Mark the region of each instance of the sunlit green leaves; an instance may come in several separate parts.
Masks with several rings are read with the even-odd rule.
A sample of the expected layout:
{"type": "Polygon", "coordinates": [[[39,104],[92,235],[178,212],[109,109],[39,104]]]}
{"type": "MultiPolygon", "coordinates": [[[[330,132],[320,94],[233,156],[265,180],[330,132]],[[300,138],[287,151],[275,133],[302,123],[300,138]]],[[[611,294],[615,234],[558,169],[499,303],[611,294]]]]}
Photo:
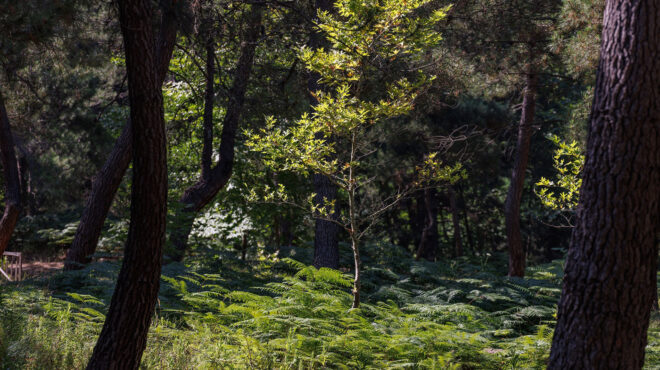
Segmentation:
{"type": "Polygon", "coordinates": [[[426,184],[439,183],[446,183],[453,184],[463,179],[467,178],[467,173],[461,163],[456,163],[454,166],[446,165],[438,158],[438,153],[434,152],[429,154],[421,165],[417,167],[418,182],[422,187],[426,184]]]}
{"type": "Polygon", "coordinates": [[[322,11],[318,13],[319,20],[317,27],[324,33],[331,45],[329,50],[320,49],[314,50],[304,48],[300,54],[308,69],[321,75],[321,81],[328,84],[358,81],[373,68],[377,69],[385,63],[390,63],[398,59],[406,59],[409,63],[417,60],[428,50],[437,45],[442,39],[440,33],[435,30],[435,25],[445,17],[449,7],[432,9],[432,0],[402,1],[397,0],[381,1],[363,1],[341,0],[335,2],[336,14],[322,11]]]}
{"type": "Polygon", "coordinates": [[[558,146],[553,157],[554,167],[557,172],[557,177],[554,181],[543,177],[536,184],[537,188],[535,192],[540,199],[543,205],[554,210],[565,211],[573,211],[577,208],[579,197],[579,192],[582,182],[580,174],[583,166],[585,157],[581,149],[576,142],[567,143],[562,142],[558,136],[552,135],[549,139],[558,146]]]}

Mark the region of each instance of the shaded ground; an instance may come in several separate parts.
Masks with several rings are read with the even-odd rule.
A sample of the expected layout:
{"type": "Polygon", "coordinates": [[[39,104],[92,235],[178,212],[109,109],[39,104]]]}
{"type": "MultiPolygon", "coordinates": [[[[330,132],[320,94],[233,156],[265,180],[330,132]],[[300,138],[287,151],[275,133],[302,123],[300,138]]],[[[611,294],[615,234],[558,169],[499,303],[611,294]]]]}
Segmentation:
{"type": "Polygon", "coordinates": [[[48,262],[46,261],[30,261],[23,264],[23,269],[24,277],[30,277],[34,276],[47,274],[55,272],[62,269],[64,264],[62,260],[48,262]]]}

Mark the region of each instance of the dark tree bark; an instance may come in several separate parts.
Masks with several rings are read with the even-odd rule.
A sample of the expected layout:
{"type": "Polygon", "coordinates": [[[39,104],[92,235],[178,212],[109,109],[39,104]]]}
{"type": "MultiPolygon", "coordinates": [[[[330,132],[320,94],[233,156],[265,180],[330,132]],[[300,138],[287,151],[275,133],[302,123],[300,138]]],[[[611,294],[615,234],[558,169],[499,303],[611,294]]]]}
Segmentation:
{"type": "Polygon", "coordinates": [[[508,275],[522,277],[525,271],[525,254],[520,227],[520,209],[526,169],[528,162],[532,131],[532,125],[534,120],[538,75],[532,71],[531,60],[526,68],[526,83],[523,95],[522,111],[519,126],[515,157],[510,186],[505,203],[505,219],[507,240],[509,251],[509,270],[508,275]]]}
{"type": "Polygon", "coordinates": [[[247,21],[247,26],[243,33],[240,54],[234,76],[233,84],[229,92],[229,99],[224,120],[219,151],[219,159],[214,167],[202,172],[209,174],[201,177],[194,185],[186,189],[179,202],[180,206],[175,217],[180,227],[172,231],[171,237],[175,250],[171,258],[176,261],[181,261],[185,254],[188,238],[193,226],[194,220],[200,210],[212,201],[219,191],[225,187],[231,177],[234,161],[234,153],[236,136],[243,108],[249,79],[252,69],[256,46],[261,34],[261,24],[263,5],[252,5],[247,21]]]}
{"type": "MultiPolygon", "coordinates": [[[[317,268],[326,267],[335,269],[339,269],[339,257],[338,238],[339,226],[330,220],[317,218],[315,222],[314,253],[314,266],[317,268]]],[[[313,174],[313,185],[316,196],[314,200],[316,204],[322,205],[326,202],[336,201],[337,197],[337,187],[325,176],[321,174],[313,174]]],[[[323,47],[326,43],[325,38],[317,31],[313,29],[309,43],[310,48],[316,48],[323,47]]],[[[331,11],[333,7],[333,0],[316,0],[314,8],[315,11],[331,11]]],[[[322,88],[318,82],[319,76],[313,73],[309,76],[308,87],[311,95],[322,88]]],[[[330,215],[331,219],[338,219],[338,210],[336,207],[330,215]]],[[[318,104],[316,99],[313,95],[310,99],[312,106],[318,104]]],[[[331,138],[325,138],[321,137],[321,139],[331,140],[331,138]]]]}
{"type": "Polygon", "coordinates": [[[22,208],[25,212],[25,215],[29,216],[33,213],[29,205],[29,200],[31,196],[31,176],[28,163],[26,156],[16,144],[16,149],[18,149],[17,157],[18,159],[18,167],[20,187],[20,192],[22,208]]]}
{"type": "Polygon", "coordinates": [[[465,227],[465,232],[467,240],[467,244],[470,249],[475,250],[475,247],[471,230],[469,220],[468,214],[467,203],[465,200],[463,188],[459,185],[458,187],[460,198],[462,205],[463,222],[465,227]]]}
{"type": "Polygon", "coordinates": [[[455,252],[455,257],[460,257],[464,254],[461,234],[460,221],[459,210],[457,204],[455,191],[453,186],[448,186],[448,196],[452,215],[453,231],[453,236],[455,252]]]}
{"type": "Polygon", "coordinates": [[[2,164],[5,186],[5,208],[4,213],[0,221],[0,258],[8,245],[18,220],[21,210],[21,190],[18,163],[15,151],[15,147],[12,132],[3,97],[0,91],[0,159],[2,164]]]}
{"type": "MultiPolygon", "coordinates": [[[[315,222],[314,247],[314,267],[319,268],[324,267],[338,269],[339,265],[338,233],[339,229],[338,225],[328,220],[317,218],[315,222]]],[[[324,202],[337,201],[337,188],[326,176],[319,174],[313,174],[313,180],[314,190],[316,195],[315,200],[316,204],[324,204],[324,202]]],[[[330,216],[336,220],[338,216],[337,207],[330,216]]]]}
{"type": "Polygon", "coordinates": [[[427,217],[426,212],[425,198],[423,190],[419,190],[414,193],[414,197],[415,201],[411,206],[412,206],[411,212],[409,213],[413,244],[413,250],[415,250],[421,245],[425,226],[427,217]]]}
{"type": "Polygon", "coordinates": [[[203,120],[203,145],[201,159],[201,175],[202,179],[208,181],[211,175],[213,140],[213,116],[215,92],[214,91],[215,63],[215,43],[212,37],[208,37],[206,44],[206,73],[205,100],[203,120]]]}
{"type": "Polygon", "coordinates": [[[417,259],[425,259],[429,261],[435,261],[439,245],[438,225],[437,221],[438,215],[438,208],[437,191],[433,188],[424,189],[424,200],[423,207],[425,215],[424,225],[417,251],[417,259]]]}
{"type": "Polygon", "coordinates": [[[36,164],[31,156],[18,137],[14,136],[14,146],[15,146],[18,163],[19,183],[20,187],[21,207],[27,216],[30,216],[36,213],[36,205],[34,200],[35,196],[32,183],[32,172],[36,164]]]}
{"type": "Polygon", "coordinates": [[[167,154],[161,82],[156,62],[156,47],[151,23],[152,13],[150,0],[118,0],[119,14],[124,42],[129,89],[130,113],[133,143],[133,180],[131,202],[131,221],[122,265],[104,325],[87,368],[92,369],[137,369],[147,340],[147,335],[157,299],[161,269],[162,247],[165,240],[167,193],[167,154]]]}
{"type": "MultiPolygon", "coordinates": [[[[95,252],[104,223],[117,191],[128,168],[132,157],[132,128],[130,118],[102,168],[94,179],[91,192],[84,209],[73,242],[67,253],[65,264],[65,269],[69,270],[82,268],[85,264],[90,262],[90,256],[95,252]]],[[[156,65],[157,75],[160,86],[165,79],[176,41],[177,27],[176,16],[171,5],[163,9],[161,27],[158,38],[156,65]]]]}
{"type": "Polygon", "coordinates": [[[655,295],[658,248],[658,229],[660,222],[660,54],[660,0],[607,0],[605,12],[599,65],[592,109],[581,195],[570,247],[567,256],[562,296],[559,303],[558,318],[548,369],[639,369],[643,366],[650,312],[655,295]]]}
{"type": "Polygon", "coordinates": [[[121,183],[132,157],[132,128],[129,120],[123,130],[108,158],[92,183],[92,189],[83,212],[71,246],[67,252],[64,270],[70,270],[82,268],[87,263],[91,262],[90,256],[94,254],[108,212],[114,199],[115,194],[121,183]]]}
{"type": "Polygon", "coordinates": [[[293,245],[294,235],[292,231],[292,227],[290,219],[288,217],[291,215],[285,213],[284,217],[280,215],[278,221],[278,245],[290,246],[293,245]]]}

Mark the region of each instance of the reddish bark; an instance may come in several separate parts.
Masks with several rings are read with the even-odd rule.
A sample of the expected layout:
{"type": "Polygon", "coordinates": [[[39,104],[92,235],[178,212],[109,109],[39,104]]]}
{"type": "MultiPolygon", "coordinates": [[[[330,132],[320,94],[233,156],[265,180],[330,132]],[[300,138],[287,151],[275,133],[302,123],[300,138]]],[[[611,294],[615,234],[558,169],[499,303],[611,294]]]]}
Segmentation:
{"type": "Polygon", "coordinates": [[[567,256],[563,288],[548,369],[639,369],[643,366],[651,306],[655,298],[658,249],[658,228],[660,221],[660,82],[660,0],[607,0],[605,12],[599,66],[590,121],[590,129],[576,222],[567,256]]]}
{"type": "Polygon", "coordinates": [[[533,71],[531,65],[528,65],[526,73],[526,84],[523,98],[521,119],[520,119],[514,164],[511,178],[511,182],[505,203],[505,214],[506,232],[509,251],[509,270],[508,275],[522,277],[525,271],[525,254],[520,227],[520,207],[524,185],[525,173],[527,169],[530,147],[532,131],[532,126],[534,119],[538,76],[533,71]]]}
{"type": "Polygon", "coordinates": [[[8,245],[18,220],[21,210],[21,190],[18,163],[15,152],[14,142],[10,124],[2,94],[0,93],[0,158],[2,165],[5,184],[5,209],[2,217],[0,220],[0,256],[2,256],[8,245]]]}

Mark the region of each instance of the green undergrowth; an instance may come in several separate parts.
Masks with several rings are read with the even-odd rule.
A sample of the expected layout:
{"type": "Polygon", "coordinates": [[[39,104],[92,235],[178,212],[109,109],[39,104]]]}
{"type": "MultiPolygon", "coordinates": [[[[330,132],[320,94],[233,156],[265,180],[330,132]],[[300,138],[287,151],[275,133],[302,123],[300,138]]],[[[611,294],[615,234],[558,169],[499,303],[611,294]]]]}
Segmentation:
{"type": "MultiPolygon", "coordinates": [[[[562,270],[561,262],[531,267],[525,279],[502,278],[506,262],[502,256],[466,259],[433,263],[413,261],[406,253],[391,246],[373,245],[365,250],[364,302],[359,309],[351,309],[350,276],[347,272],[309,267],[309,249],[291,248],[255,257],[249,262],[238,260],[229,252],[191,258],[187,265],[169,264],[164,267],[159,301],[142,364],[146,369],[315,369],[319,368],[344,369],[406,368],[415,369],[491,369],[544,368],[549,350],[562,270]]],[[[46,278],[2,286],[0,313],[0,355],[3,369],[76,369],[84,367],[101,327],[119,264],[106,262],[93,264],[80,271],[60,273],[46,278]]],[[[649,360],[659,358],[654,346],[660,345],[660,328],[654,323],[650,332],[649,360]]]]}

